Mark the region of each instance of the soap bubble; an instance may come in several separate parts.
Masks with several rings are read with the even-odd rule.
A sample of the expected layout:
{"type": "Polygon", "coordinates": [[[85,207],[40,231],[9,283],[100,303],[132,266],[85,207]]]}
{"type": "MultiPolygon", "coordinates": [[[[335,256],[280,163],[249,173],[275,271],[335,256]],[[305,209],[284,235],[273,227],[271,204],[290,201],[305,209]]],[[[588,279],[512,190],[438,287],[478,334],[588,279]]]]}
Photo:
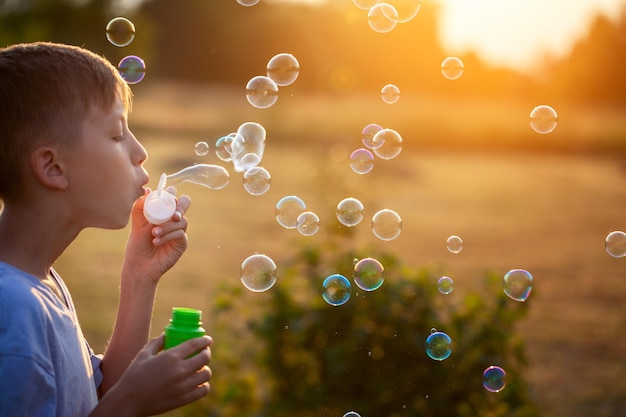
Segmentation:
{"type": "Polygon", "coordinates": [[[135,39],[135,28],[133,23],[129,20],[123,17],[117,17],[110,20],[106,26],[106,37],[109,42],[115,46],[122,47],[129,45],[135,39]]]}
{"type": "Polygon", "coordinates": [[[374,291],[382,286],[384,279],[384,267],[378,260],[368,257],[369,258],[364,258],[357,262],[354,267],[354,283],[360,288],[365,291],[374,291]]]}
{"type": "Polygon", "coordinates": [[[426,342],[426,353],[430,358],[435,360],[442,361],[446,359],[450,356],[452,352],[451,345],[452,342],[450,337],[446,333],[440,332],[435,329],[431,329],[431,334],[427,337],[426,342]]]}
{"type": "Polygon", "coordinates": [[[264,153],[266,133],[265,128],[258,123],[252,122],[247,122],[240,125],[230,145],[231,149],[231,156],[234,168],[236,172],[240,172],[245,171],[260,164],[264,153]]]}
{"type": "Polygon", "coordinates": [[[349,411],[344,414],[343,417],[361,417],[360,414],[354,411],[349,411]]]}
{"type": "Polygon", "coordinates": [[[398,14],[394,7],[386,3],[379,3],[371,8],[368,13],[368,23],[371,29],[379,33],[387,33],[394,29],[397,25],[398,14]]]}
{"type": "Polygon", "coordinates": [[[338,203],[336,210],[337,220],[338,218],[339,222],[346,226],[351,227],[358,225],[362,221],[364,214],[364,206],[359,200],[355,198],[350,197],[344,199],[338,203]]]}
{"type": "Polygon", "coordinates": [[[485,389],[491,392],[500,392],[506,385],[506,373],[501,367],[497,366],[488,366],[483,373],[483,385],[485,389]]]}
{"type": "Polygon", "coordinates": [[[444,77],[450,80],[455,80],[459,78],[463,75],[464,67],[463,63],[460,58],[454,57],[448,57],[443,60],[441,67],[441,71],[444,77]]]}
{"type": "Polygon", "coordinates": [[[176,187],[186,182],[200,185],[213,190],[218,190],[227,186],[230,179],[230,175],[226,169],[219,165],[207,164],[195,164],[179,171],[173,174],[167,176],[167,184],[171,186],[176,187]]]}
{"type": "Polygon", "coordinates": [[[237,0],[237,4],[238,3],[243,6],[245,6],[247,7],[256,5],[261,0],[237,0]]]}
{"type": "Polygon", "coordinates": [[[374,149],[379,147],[383,145],[384,136],[380,136],[375,139],[377,133],[383,129],[381,125],[375,124],[368,124],[362,131],[362,141],[365,146],[370,149],[374,149]]]}
{"type": "Polygon", "coordinates": [[[389,241],[395,239],[400,235],[402,227],[402,221],[399,215],[394,211],[390,209],[383,209],[374,214],[371,223],[371,228],[374,235],[379,239],[385,241],[389,241]]]}
{"type": "Polygon", "coordinates": [[[275,284],[277,276],[277,269],[276,265],[272,259],[266,255],[262,254],[255,254],[248,257],[241,265],[241,281],[244,286],[251,291],[256,292],[261,292],[266,291],[272,287],[275,284]]]}
{"type": "Polygon", "coordinates": [[[232,160],[231,154],[232,150],[231,146],[235,136],[236,136],[236,132],[222,137],[217,140],[215,146],[215,153],[217,157],[221,160],[225,162],[231,162],[232,160]]]}
{"type": "Polygon", "coordinates": [[[134,84],[138,83],[144,79],[146,72],[146,66],[144,61],[140,58],[134,55],[130,55],[123,58],[118,64],[117,68],[122,78],[129,84],[134,84]]]}
{"type": "Polygon", "coordinates": [[[616,258],[620,258],[626,256],[626,233],[619,231],[614,231],[609,233],[605,239],[605,249],[608,254],[616,258]]]}
{"type": "Polygon", "coordinates": [[[381,0],[353,0],[353,4],[360,9],[365,10],[369,10],[377,4],[381,2],[381,0]]]}
{"type": "Polygon", "coordinates": [[[287,86],[293,83],[297,78],[299,74],[299,63],[293,55],[286,53],[280,53],[270,59],[267,65],[267,76],[275,82],[279,86],[287,86]]]}
{"type": "Polygon", "coordinates": [[[533,130],[538,133],[543,134],[551,133],[556,127],[558,122],[558,116],[555,110],[551,107],[547,105],[541,105],[536,107],[531,111],[530,116],[530,124],[533,130]]]}
{"type": "Polygon", "coordinates": [[[446,243],[447,245],[447,250],[452,253],[457,254],[461,252],[463,248],[463,242],[462,240],[459,236],[453,235],[449,237],[448,238],[446,243]]]}
{"type": "Polygon", "coordinates": [[[421,6],[421,0],[385,0],[385,3],[389,4],[396,11],[397,17],[394,18],[393,14],[386,16],[389,18],[396,21],[398,23],[404,23],[408,22],[417,16],[420,10],[421,6]]]}
{"type": "Polygon", "coordinates": [[[400,96],[400,92],[399,88],[395,85],[391,84],[386,84],[381,90],[381,97],[384,102],[388,104],[394,104],[399,100],[400,96]]]}
{"type": "Polygon", "coordinates": [[[195,151],[196,155],[201,156],[206,156],[209,152],[209,146],[207,142],[203,141],[200,141],[195,144],[195,151]]]}
{"type": "Polygon", "coordinates": [[[348,279],[342,275],[338,274],[329,275],[323,282],[322,287],[322,297],[327,303],[333,306],[339,306],[345,304],[349,299],[351,295],[351,285],[348,279]]]}
{"type": "Polygon", "coordinates": [[[378,143],[383,143],[378,147],[373,149],[374,154],[380,158],[386,160],[392,159],[399,155],[402,149],[402,137],[396,130],[385,128],[374,134],[373,142],[378,143]]]}
{"type": "Polygon", "coordinates": [[[249,80],[246,86],[246,96],[249,103],[256,108],[268,108],[275,104],[278,98],[278,86],[272,79],[266,76],[256,76],[249,80]]]}
{"type": "Polygon", "coordinates": [[[295,229],[297,226],[297,219],[300,214],[306,210],[306,205],[303,200],[296,196],[292,195],[290,196],[286,196],[280,199],[276,205],[275,212],[277,222],[286,229],[295,229]]]}
{"type": "Polygon", "coordinates": [[[532,283],[533,277],[529,272],[523,269],[514,269],[507,272],[504,277],[504,291],[507,296],[516,301],[523,302],[527,300],[532,290],[532,283]]]}
{"type": "Polygon", "coordinates": [[[320,227],[320,220],[316,213],[309,211],[305,211],[300,214],[297,218],[297,223],[296,228],[302,235],[307,236],[311,236],[315,234],[319,231],[320,227]]]}
{"type": "Polygon", "coordinates": [[[240,158],[239,163],[239,169],[235,169],[236,172],[245,172],[250,169],[257,166],[261,163],[261,158],[257,154],[251,153],[246,153],[240,158]]]}
{"type": "Polygon", "coordinates": [[[271,181],[271,176],[267,169],[257,166],[249,169],[245,171],[243,178],[243,184],[244,188],[249,194],[257,196],[266,193],[270,189],[271,181]]]}
{"type": "Polygon", "coordinates": [[[372,153],[368,150],[363,148],[359,148],[352,152],[350,156],[350,166],[353,172],[360,174],[364,174],[369,173],[373,169],[374,165],[374,157],[372,153]]]}
{"type": "Polygon", "coordinates": [[[454,287],[453,286],[454,284],[453,279],[447,276],[443,276],[438,279],[438,291],[443,294],[449,294],[453,291],[454,287]]]}

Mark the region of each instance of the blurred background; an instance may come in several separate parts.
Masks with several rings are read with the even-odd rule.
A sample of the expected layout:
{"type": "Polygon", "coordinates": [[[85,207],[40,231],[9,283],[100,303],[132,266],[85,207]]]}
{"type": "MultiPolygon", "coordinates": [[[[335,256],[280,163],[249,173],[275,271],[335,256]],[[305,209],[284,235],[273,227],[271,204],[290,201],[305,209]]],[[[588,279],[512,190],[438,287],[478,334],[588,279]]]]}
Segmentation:
{"type": "MultiPolygon", "coordinates": [[[[369,27],[367,13],[350,0],[262,1],[248,8],[234,0],[90,0],[0,0],[0,45],[43,40],[81,45],[107,57],[115,66],[125,55],[138,55],[146,62],[146,78],[132,86],[135,98],[129,126],[151,154],[146,164],[153,189],[161,173],[172,173],[197,163],[223,164],[231,174],[229,187],[216,191],[185,183],[178,190],[191,196],[189,251],[162,281],[154,313],[153,334],[160,334],[174,305],[198,308],[204,311],[204,326],[215,339],[212,392],[206,399],[167,414],[171,416],[275,416],[290,415],[341,416],[352,410],[363,416],[509,416],[626,417],[625,261],[606,252],[604,239],[612,231],[625,229],[626,184],[626,2],[620,0],[552,2],[423,0],[418,15],[383,34],[369,27]],[[268,133],[262,165],[272,174],[270,191],[256,197],[242,188],[242,175],[215,155],[215,141],[249,121],[260,123],[268,133]],[[350,301],[336,308],[320,297],[322,279],[336,272],[352,279],[353,260],[373,256],[386,267],[383,287],[369,293],[354,286],[350,301]],[[265,73],[269,59],[282,51],[295,55],[301,68],[296,82],[280,89],[277,103],[267,109],[254,108],[246,99],[246,82],[265,73]],[[373,171],[361,176],[350,169],[349,153],[361,146],[361,129],[373,122],[402,134],[402,153],[392,160],[376,160],[373,171]],[[321,219],[321,231],[308,238],[275,222],[275,203],[285,195],[298,195],[321,219]],[[253,253],[265,253],[277,263],[277,283],[266,292],[252,293],[240,281],[241,262],[253,253]],[[510,299],[502,291],[503,274],[516,267],[528,270],[534,276],[532,294],[523,304],[510,299]],[[399,238],[382,242],[370,232],[370,217],[382,208],[395,209],[403,219],[399,238]],[[132,20],[137,32],[131,45],[116,48],[104,37],[106,24],[117,15],[132,20]],[[440,363],[425,355],[425,340],[433,327],[451,336],[453,355],[440,363]],[[344,227],[335,216],[337,203],[347,197],[356,197],[365,205],[365,220],[355,227],[344,227]],[[530,110],[545,103],[558,111],[558,127],[548,135],[537,134],[529,125],[530,110]],[[482,387],[482,370],[495,364],[507,370],[506,388],[495,394],[482,387]],[[450,55],[463,60],[463,76],[453,81],[441,76],[441,62],[450,55]],[[381,87],[391,83],[401,89],[398,103],[388,104],[381,99],[381,87]],[[444,275],[454,278],[454,291],[446,295],[437,290],[437,280],[444,275]],[[453,234],[463,238],[463,250],[456,254],[446,250],[446,239],[453,234]],[[209,142],[210,154],[199,157],[193,150],[197,141],[209,142]]],[[[87,230],[55,265],[72,291],[85,334],[96,351],[104,351],[115,317],[119,273],[127,231],[87,230]]]]}

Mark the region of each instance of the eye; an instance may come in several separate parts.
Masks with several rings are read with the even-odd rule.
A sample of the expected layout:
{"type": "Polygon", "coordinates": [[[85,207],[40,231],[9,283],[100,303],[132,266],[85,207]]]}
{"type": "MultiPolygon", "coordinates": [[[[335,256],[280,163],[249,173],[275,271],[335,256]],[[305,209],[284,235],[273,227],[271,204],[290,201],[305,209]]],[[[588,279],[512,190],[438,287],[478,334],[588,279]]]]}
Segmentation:
{"type": "Polygon", "coordinates": [[[124,136],[123,135],[119,135],[117,136],[113,136],[112,139],[116,142],[121,142],[124,138],[124,136]]]}

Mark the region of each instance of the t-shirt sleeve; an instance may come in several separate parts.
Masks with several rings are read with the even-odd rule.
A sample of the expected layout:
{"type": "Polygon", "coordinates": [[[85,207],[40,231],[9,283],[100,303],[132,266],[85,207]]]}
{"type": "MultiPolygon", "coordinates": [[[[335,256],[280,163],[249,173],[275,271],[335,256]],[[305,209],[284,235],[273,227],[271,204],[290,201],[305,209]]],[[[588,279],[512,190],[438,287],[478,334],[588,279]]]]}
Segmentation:
{"type": "Polygon", "coordinates": [[[0,355],[0,417],[41,417],[55,415],[57,406],[55,380],[54,376],[30,357],[11,355],[0,355]],[[24,380],[29,381],[29,385],[15,382],[24,380]]]}
{"type": "Polygon", "coordinates": [[[89,345],[87,345],[89,350],[91,363],[93,371],[93,377],[96,389],[98,390],[103,381],[103,373],[101,367],[103,356],[102,354],[94,354],[94,353],[89,345]]]}

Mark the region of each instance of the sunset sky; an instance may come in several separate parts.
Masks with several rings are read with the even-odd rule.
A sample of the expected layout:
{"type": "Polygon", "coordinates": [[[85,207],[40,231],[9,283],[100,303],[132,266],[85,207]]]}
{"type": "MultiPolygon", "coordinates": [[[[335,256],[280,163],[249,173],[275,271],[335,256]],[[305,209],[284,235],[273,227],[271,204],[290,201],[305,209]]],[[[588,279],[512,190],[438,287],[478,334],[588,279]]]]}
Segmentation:
{"type": "MultiPolygon", "coordinates": [[[[473,51],[490,64],[512,67],[522,70],[531,70],[544,55],[565,56],[577,40],[584,37],[589,26],[599,12],[616,19],[626,6],[626,0],[422,0],[421,9],[438,3],[442,5],[440,36],[443,46],[452,54],[473,51]]],[[[324,5],[333,0],[261,0],[261,1],[301,3],[324,5]]],[[[418,24],[418,19],[407,24],[418,24]]]]}
{"type": "MultiPolygon", "coordinates": [[[[589,26],[599,12],[617,19],[626,5],[626,0],[477,0],[473,1],[461,0],[439,0],[443,5],[440,37],[444,46],[452,52],[474,50],[484,59],[490,63],[515,67],[519,69],[531,69],[542,56],[546,53],[558,56],[566,55],[577,40],[585,36],[589,26]]],[[[424,0],[421,7],[427,7],[432,0],[424,0]]]]}
{"type": "MultiPolygon", "coordinates": [[[[532,70],[545,55],[558,57],[567,55],[575,42],[585,36],[590,24],[599,13],[617,19],[622,12],[626,12],[626,0],[421,0],[421,9],[437,4],[441,5],[440,38],[443,45],[450,54],[458,54],[473,51],[489,64],[511,67],[521,70],[532,70]]],[[[303,3],[323,6],[334,0],[260,0],[260,2],[285,3],[303,3]]],[[[128,5],[136,5],[144,0],[119,0],[128,5]]],[[[419,24],[417,20],[407,24],[419,24]]],[[[210,0],[215,1],[237,1],[235,0],[210,0]]]]}

